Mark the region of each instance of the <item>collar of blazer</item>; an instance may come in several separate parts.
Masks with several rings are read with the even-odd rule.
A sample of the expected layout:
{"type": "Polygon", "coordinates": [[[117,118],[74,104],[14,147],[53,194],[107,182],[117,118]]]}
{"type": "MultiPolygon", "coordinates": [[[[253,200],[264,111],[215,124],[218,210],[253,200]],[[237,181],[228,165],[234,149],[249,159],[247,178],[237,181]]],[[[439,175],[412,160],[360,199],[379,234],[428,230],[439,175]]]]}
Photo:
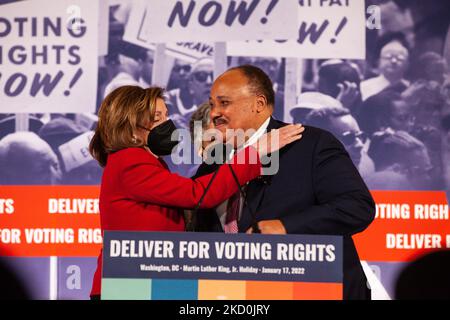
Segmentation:
{"type": "MultiPolygon", "coordinates": [[[[270,116],[270,120],[267,129],[268,132],[275,129],[278,129],[288,124],[285,123],[277,120],[270,116]]],[[[272,175],[262,175],[255,179],[255,181],[256,181],[263,184],[264,185],[271,185],[272,175]]],[[[267,162],[269,163],[263,165],[263,167],[270,167],[270,162],[267,162]]],[[[280,157],[283,152],[283,149],[279,151],[279,152],[280,157]]],[[[266,156],[270,158],[271,155],[270,154],[266,156]]]]}
{"type": "MultiPolygon", "coordinates": [[[[239,224],[239,228],[240,232],[244,232],[251,226],[253,218],[252,215],[255,215],[254,219],[258,220],[258,211],[262,204],[267,187],[271,185],[273,175],[262,175],[250,182],[247,187],[245,203],[239,224]]],[[[288,125],[271,117],[269,123],[267,127],[267,131],[269,131],[288,125]]],[[[283,153],[282,149],[279,154],[283,153]]],[[[270,163],[266,165],[267,167],[270,163]]]]}

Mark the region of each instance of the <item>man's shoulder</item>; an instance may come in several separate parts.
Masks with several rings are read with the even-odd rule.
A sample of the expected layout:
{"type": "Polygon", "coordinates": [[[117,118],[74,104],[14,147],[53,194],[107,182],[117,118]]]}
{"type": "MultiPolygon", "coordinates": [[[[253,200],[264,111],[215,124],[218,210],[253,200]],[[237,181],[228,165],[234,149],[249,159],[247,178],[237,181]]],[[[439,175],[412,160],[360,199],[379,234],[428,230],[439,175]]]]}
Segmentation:
{"type": "MultiPolygon", "coordinates": [[[[302,139],[297,142],[300,142],[306,139],[306,140],[311,141],[316,141],[322,137],[323,136],[332,136],[332,134],[328,131],[320,128],[307,125],[304,125],[305,130],[302,135],[302,139]]],[[[288,125],[289,124],[278,120],[273,120],[275,121],[274,128],[275,129],[288,125]]]]}
{"type": "MultiPolygon", "coordinates": [[[[307,132],[307,135],[311,138],[318,138],[323,134],[330,134],[330,132],[320,128],[307,125],[304,125],[305,130],[303,135],[304,137],[307,132]]],[[[275,119],[273,119],[273,121],[272,126],[271,124],[272,129],[277,129],[290,124],[282,121],[275,119]]]]}
{"type": "Polygon", "coordinates": [[[337,138],[329,131],[321,128],[309,126],[305,126],[305,130],[302,137],[314,144],[314,146],[315,150],[318,145],[319,148],[327,148],[327,147],[332,145],[335,147],[339,145],[340,146],[342,145],[341,144],[337,138]]]}
{"type": "Polygon", "coordinates": [[[286,147],[284,149],[283,153],[290,154],[292,153],[303,156],[312,154],[330,146],[336,147],[340,144],[337,139],[333,134],[326,130],[316,127],[305,125],[305,130],[302,134],[302,139],[295,141],[286,147]]]}
{"type": "Polygon", "coordinates": [[[311,137],[316,138],[320,138],[320,136],[324,135],[331,134],[330,132],[324,129],[319,128],[317,127],[306,125],[305,126],[305,132],[307,131],[311,137]]]}

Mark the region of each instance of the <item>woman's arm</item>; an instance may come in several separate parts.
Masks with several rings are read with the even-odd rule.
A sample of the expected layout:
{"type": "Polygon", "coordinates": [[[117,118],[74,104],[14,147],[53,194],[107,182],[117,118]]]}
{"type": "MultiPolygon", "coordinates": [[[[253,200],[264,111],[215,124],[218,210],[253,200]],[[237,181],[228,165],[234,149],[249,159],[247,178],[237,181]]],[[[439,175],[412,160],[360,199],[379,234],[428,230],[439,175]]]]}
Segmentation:
{"type": "MultiPolygon", "coordinates": [[[[141,152],[137,155],[128,157],[125,165],[121,171],[120,179],[128,196],[137,201],[147,202],[164,206],[184,208],[194,208],[200,199],[213,174],[206,175],[193,180],[170,172],[151,160],[144,149],[134,149],[133,152],[141,152]]],[[[236,153],[229,163],[233,170],[241,186],[260,175],[261,171],[260,157],[279,150],[288,144],[301,138],[304,128],[300,125],[288,125],[265,134],[255,143],[236,153]]],[[[228,164],[220,167],[202,203],[201,208],[215,207],[239,190],[228,164]]]]}
{"type": "MultiPolygon", "coordinates": [[[[127,195],[132,199],[143,202],[147,202],[164,206],[184,208],[193,208],[198,202],[213,175],[211,174],[200,177],[194,180],[180,176],[165,169],[157,164],[147,160],[147,156],[131,156],[127,158],[127,164],[121,169],[120,180],[127,195]]],[[[213,182],[202,203],[202,208],[214,207],[222,202],[239,190],[233,177],[228,164],[221,166],[213,182]]],[[[261,165],[258,153],[254,147],[250,146],[237,153],[230,162],[241,186],[259,176],[261,172],[261,165]]],[[[147,152],[144,150],[136,149],[132,152],[147,152]]]]}

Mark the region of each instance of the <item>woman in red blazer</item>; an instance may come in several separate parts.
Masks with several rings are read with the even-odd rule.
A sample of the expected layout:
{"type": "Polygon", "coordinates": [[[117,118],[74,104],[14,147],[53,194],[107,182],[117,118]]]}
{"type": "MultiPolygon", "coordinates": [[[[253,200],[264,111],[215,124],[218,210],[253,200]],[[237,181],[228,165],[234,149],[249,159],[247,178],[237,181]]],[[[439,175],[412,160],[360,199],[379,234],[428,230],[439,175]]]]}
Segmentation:
{"type": "MultiPolygon", "coordinates": [[[[182,209],[187,209],[195,207],[212,176],[208,175],[194,180],[171,173],[160,156],[168,155],[177,142],[171,141],[171,136],[175,128],[171,120],[168,120],[167,109],[163,96],[163,89],[156,87],[145,89],[135,86],[125,86],[116,89],[105,98],[100,108],[98,124],[90,146],[90,152],[104,169],[101,185],[99,200],[101,225],[101,230],[170,231],[184,231],[185,226],[182,209]]],[[[259,157],[276,150],[293,141],[300,139],[303,128],[297,125],[291,125],[279,130],[279,143],[276,149],[269,143],[265,143],[271,135],[261,138],[257,149],[252,145],[238,152],[234,158],[245,156],[246,162],[234,161],[232,165],[241,186],[259,176],[261,167],[259,157]],[[248,159],[254,159],[253,163],[248,159]]],[[[214,207],[228,198],[238,190],[229,166],[221,166],[216,177],[202,203],[202,208],[214,207]]],[[[102,252],[99,253],[97,269],[94,275],[91,297],[96,300],[100,297],[101,287],[102,252]]]]}

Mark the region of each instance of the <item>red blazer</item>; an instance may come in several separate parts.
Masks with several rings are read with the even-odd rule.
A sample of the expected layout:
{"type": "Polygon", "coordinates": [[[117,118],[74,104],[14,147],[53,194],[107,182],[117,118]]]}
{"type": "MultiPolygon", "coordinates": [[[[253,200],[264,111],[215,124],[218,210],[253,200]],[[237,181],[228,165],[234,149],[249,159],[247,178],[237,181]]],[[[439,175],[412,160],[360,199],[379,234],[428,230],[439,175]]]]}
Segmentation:
{"type": "MultiPolygon", "coordinates": [[[[163,161],[157,158],[142,148],[127,148],[109,155],[103,174],[101,185],[99,201],[102,234],[106,230],[135,231],[184,231],[184,219],[182,209],[191,209],[197,204],[213,174],[201,177],[194,180],[171,173],[163,161]]],[[[231,172],[227,166],[222,166],[204,199],[200,208],[211,208],[216,206],[227,199],[238,190],[231,172]]],[[[234,155],[240,160],[244,152],[246,159],[257,159],[256,164],[232,164],[241,186],[260,175],[261,165],[257,151],[251,146],[234,155]]],[[[100,295],[101,287],[102,252],[100,252],[94,277],[91,295],[100,295]]]]}

